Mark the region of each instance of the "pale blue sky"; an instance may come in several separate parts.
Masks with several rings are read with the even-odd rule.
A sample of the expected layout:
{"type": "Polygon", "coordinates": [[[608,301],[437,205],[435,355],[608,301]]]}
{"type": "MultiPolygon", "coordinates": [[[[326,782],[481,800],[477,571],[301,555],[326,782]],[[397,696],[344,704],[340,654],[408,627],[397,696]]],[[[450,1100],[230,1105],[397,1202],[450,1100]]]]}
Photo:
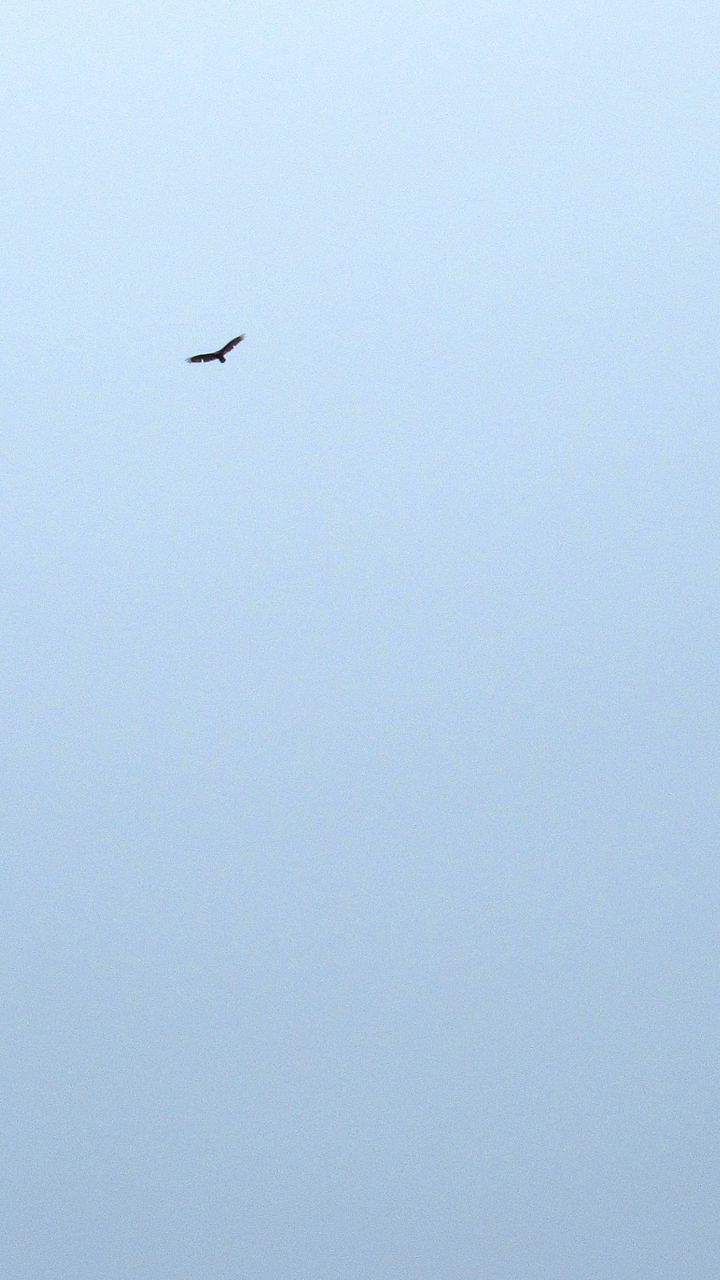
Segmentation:
{"type": "Polygon", "coordinates": [[[718,1098],[719,591],[718,171],[720,15],[711,3],[602,3],[382,4],[7,3],[3,8],[2,449],[2,1184],[0,1271],[13,1280],[713,1280],[720,1268],[718,1098]],[[187,366],[184,356],[248,333],[225,365],[187,366]]]}

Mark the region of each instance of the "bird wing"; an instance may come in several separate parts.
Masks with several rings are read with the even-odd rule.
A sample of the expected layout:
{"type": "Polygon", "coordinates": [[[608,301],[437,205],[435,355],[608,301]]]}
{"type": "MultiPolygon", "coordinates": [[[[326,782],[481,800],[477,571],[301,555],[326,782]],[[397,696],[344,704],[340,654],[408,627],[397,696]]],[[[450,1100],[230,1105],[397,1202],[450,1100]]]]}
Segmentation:
{"type": "Polygon", "coordinates": [[[225,355],[240,343],[246,335],[242,334],[227,343],[220,351],[218,354],[225,355]]]}
{"type": "Polygon", "coordinates": [[[207,362],[217,358],[217,353],[203,353],[205,354],[200,354],[187,358],[186,362],[191,363],[207,362]]]}

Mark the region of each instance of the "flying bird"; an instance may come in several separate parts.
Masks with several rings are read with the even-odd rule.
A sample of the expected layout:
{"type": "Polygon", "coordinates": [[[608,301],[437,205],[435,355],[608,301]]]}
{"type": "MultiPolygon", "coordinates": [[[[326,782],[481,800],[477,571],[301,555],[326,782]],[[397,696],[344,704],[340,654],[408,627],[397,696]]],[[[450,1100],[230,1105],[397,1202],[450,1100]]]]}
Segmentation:
{"type": "Polygon", "coordinates": [[[226,355],[244,339],[245,335],[242,334],[230,341],[218,351],[208,353],[198,354],[188,358],[186,362],[191,363],[210,362],[216,360],[224,364],[226,355]]]}

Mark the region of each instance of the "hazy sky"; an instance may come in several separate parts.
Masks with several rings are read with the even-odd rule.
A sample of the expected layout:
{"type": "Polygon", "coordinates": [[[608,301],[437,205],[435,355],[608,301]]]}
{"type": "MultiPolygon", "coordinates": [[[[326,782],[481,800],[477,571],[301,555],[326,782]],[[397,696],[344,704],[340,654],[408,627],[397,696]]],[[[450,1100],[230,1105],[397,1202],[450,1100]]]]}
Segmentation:
{"type": "Polygon", "coordinates": [[[720,495],[718,273],[720,13],[715,4],[686,2],[422,3],[83,3],[7,0],[3,9],[1,574],[2,592],[2,1277],[24,1280],[715,1280],[720,1268],[718,1103],[720,495]],[[243,331],[248,337],[223,366],[183,363],[243,331]]]}

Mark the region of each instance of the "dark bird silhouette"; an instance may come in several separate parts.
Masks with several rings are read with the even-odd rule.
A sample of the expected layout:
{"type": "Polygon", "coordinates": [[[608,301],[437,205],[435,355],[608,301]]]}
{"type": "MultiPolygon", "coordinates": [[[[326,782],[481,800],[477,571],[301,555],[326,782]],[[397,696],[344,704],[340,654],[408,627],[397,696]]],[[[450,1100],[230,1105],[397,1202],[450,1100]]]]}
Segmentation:
{"type": "Polygon", "coordinates": [[[242,334],[228,342],[224,347],[217,351],[209,353],[200,354],[187,358],[186,362],[191,363],[210,362],[216,360],[224,364],[226,355],[244,339],[245,335],[242,334]]]}

